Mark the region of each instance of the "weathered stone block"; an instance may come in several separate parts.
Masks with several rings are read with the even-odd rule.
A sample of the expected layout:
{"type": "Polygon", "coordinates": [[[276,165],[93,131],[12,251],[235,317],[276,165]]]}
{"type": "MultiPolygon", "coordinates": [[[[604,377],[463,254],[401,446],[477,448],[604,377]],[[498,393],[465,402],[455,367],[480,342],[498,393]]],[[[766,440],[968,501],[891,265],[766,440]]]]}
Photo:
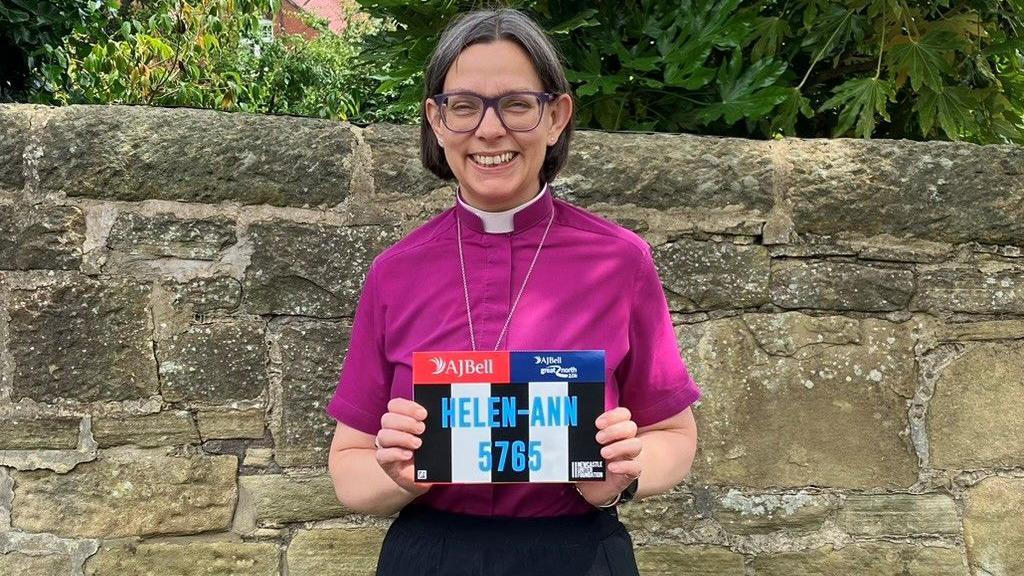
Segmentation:
{"type": "Polygon", "coordinates": [[[658,134],[644,135],[579,131],[574,134],[569,162],[556,181],[564,197],[571,202],[585,206],[601,202],[619,205],[632,204],[643,208],[664,209],[676,207],[699,210],[718,209],[737,209],[758,214],[767,214],[773,203],[772,185],[773,169],[767,143],[749,140],[683,135],[658,134]]]}
{"type": "Polygon", "coordinates": [[[778,144],[792,168],[787,180],[787,193],[793,204],[793,221],[797,232],[823,234],[850,232],[864,236],[887,234],[897,237],[912,237],[948,243],[978,242],[996,244],[1024,245],[1024,223],[1019,208],[1024,198],[1024,149],[1012,146],[978,146],[966,143],[839,139],[787,140],[778,144]]]}
{"type": "Polygon", "coordinates": [[[186,411],[166,411],[148,415],[121,417],[102,416],[93,418],[92,423],[93,435],[100,447],[105,447],[130,444],[142,447],[153,447],[186,444],[195,444],[199,442],[199,437],[191,415],[186,411]]]}
{"type": "Polygon", "coordinates": [[[958,534],[961,530],[961,525],[953,499],[947,495],[935,494],[885,494],[883,495],[853,495],[847,496],[838,518],[839,525],[847,532],[857,536],[880,537],[902,537],[916,535],[941,535],[958,534]]]}
{"type": "Polygon", "coordinates": [[[970,343],[962,353],[942,368],[935,381],[933,395],[929,404],[927,420],[932,467],[962,469],[990,467],[1012,467],[1024,465],[1024,444],[1020,439],[1020,432],[1024,427],[1024,412],[1020,408],[1020,400],[1024,387],[1024,341],[970,343]]]}
{"type": "Polygon", "coordinates": [[[13,190],[20,190],[24,184],[23,169],[23,155],[26,149],[30,126],[29,115],[29,107],[0,104],[0,188],[7,188],[13,190]]]}
{"type": "Polygon", "coordinates": [[[264,438],[264,422],[265,410],[260,408],[234,410],[230,409],[222,409],[200,410],[197,414],[199,433],[203,440],[218,439],[251,438],[264,438]]]}
{"type": "Polygon", "coordinates": [[[1024,321],[1016,320],[994,320],[963,323],[957,323],[939,324],[935,327],[934,334],[935,339],[941,342],[951,342],[997,340],[1011,339],[1016,340],[1024,339],[1024,321]]]}
{"type": "Polygon", "coordinates": [[[349,188],[354,137],[347,124],[321,119],[290,118],[285,122],[274,116],[224,112],[183,108],[159,108],[128,106],[70,106],[53,109],[47,123],[38,130],[41,141],[46,143],[38,165],[41,189],[70,195],[129,201],[156,199],[217,203],[223,201],[280,206],[315,207],[336,205],[346,198],[349,188]]]}
{"type": "Polygon", "coordinates": [[[16,552],[5,554],[0,554],[0,574],[7,576],[62,576],[73,573],[71,557],[66,555],[58,554],[39,555],[16,552]]]}
{"type": "Polygon", "coordinates": [[[679,535],[693,529],[704,515],[697,498],[692,494],[674,491],[667,494],[660,495],[633,502],[619,508],[620,518],[629,530],[636,543],[645,543],[652,540],[670,539],[675,535],[679,535]]]}
{"type": "Polygon", "coordinates": [[[76,449],[78,443],[80,422],[81,418],[71,417],[49,416],[16,416],[0,419],[0,450],[72,449],[76,449]]]}
{"type": "Polygon", "coordinates": [[[746,494],[741,491],[733,489],[714,501],[714,516],[721,526],[729,532],[739,534],[763,534],[781,530],[806,532],[820,529],[828,516],[838,508],[837,498],[827,495],[810,494],[804,491],[788,494],[746,494]]]}
{"type": "Polygon", "coordinates": [[[232,310],[238,307],[241,297],[241,285],[239,281],[229,276],[219,275],[219,276],[195,278],[181,283],[169,282],[168,286],[174,295],[172,304],[176,307],[190,306],[194,313],[201,314],[216,310],[232,310]]]}
{"type": "Polygon", "coordinates": [[[914,395],[916,372],[910,326],[872,319],[858,320],[838,316],[814,317],[798,313],[754,314],[679,327],[683,355],[704,393],[699,410],[695,411],[701,436],[693,473],[708,484],[766,488],[816,486],[905,488],[917,480],[917,459],[908,441],[900,436],[909,423],[905,401],[914,395]]]}
{"type": "Polygon", "coordinates": [[[1024,267],[996,261],[982,262],[977,264],[943,265],[922,266],[919,270],[919,282],[920,290],[912,305],[913,310],[991,314],[1005,313],[1012,314],[1024,314],[1024,267]]]}
{"type": "Polygon", "coordinates": [[[382,542],[385,534],[382,530],[371,528],[354,529],[298,530],[291,542],[285,554],[289,576],[317,576],[325,574],[340,576],[372,576],[375,571],[382,542]]]}
{"type": "Polygon", "coordinates": [[[782,308],[803,308],[833,310],[850,310],[870,312],[883,312],[905,309],[914,293],[915,286],[913,272],[909,270],[878,265],[844,262],[792,260],[773,260],[771,270],[771,301],[782,308]]]}
{"type": "Polygon", "coordinates": [[[108,538],[165,534],[193,534],[213,530],[223,530],[229,528],[237,494],[235,479],[238,458],[231,456],[206,456],[176,457],[164,455],[160,450],[114,449],[101,451],[96,460],[79,464],[65,475],[44,470],[12,472],[15,483],[12,517],[13,528],[33,532],[51,532],[62,536],[108,538]]]}
{"type": "Polygon", "coordinates": [[[77,207],[59,206],[24,207],[13,204],[0,204],[0,269],[15,270],[47,269],[56,270],[77,270],[81,264],[85,227],[85,222],[82,212],[77,207]]]}
{"type": "Polygon", "coordinates": [[[107,242],[108,248],[131,255],[156,258],[163,257],[209,260],[215,259],[220,251],[236,242],[234,221],[226,217],[194,218],[180,218],[172,214],[147,215],[125,212],[118,215],[112,226],[107,242]]]}
{"type": "Polygon", "coordinates": [[[115,574],[122,576],[150,576],[158,574],[162,576],[278,576],[279,572],[279,551],[277,545],[272,543],[224,542],[199,541],[183,543],[158,542],[124,543],[114,541],[105,543],[85,562],[84,570],[85,576],[105,576],[115,574]]]}
{"type": "Polygon", "coordinates": [[[1024,479],[991,477],[968,489],[965,496],[964,529],[968,560],[974,574],[988,576],[1015,576],[1024,573],[1024,516],[1020,515],[1024,507],[1024,479]]]}
{"type": "Polygon", "coordinates": [[[247,501],[252,503],[255,511],[255,521],[262,526],[272,526],[292,522],[319,520],[344,516],[347,512],[337,499],[330,476],[324,473],[314,475],[306,474],[287,475],[277,474],[239,476],[239,487],[247,501]]]}
{"type": "Polygon", "coordinates": [[[159,342],[157,346],[163,398],[170,401],[226,402],[232,400],[250,399],[259,396],[268,382],[266,371],[266,348],[263,322],[255,321],[219,322],[195,325],[168,340],[159,342]]]}
{"type": "Polygon", "coordinates": [[[158,393],[158,384],[151,339],[152,327],[148,287],[134,282],[108,279],[101,283],[85,277],[75,276],[29,290],[20,288],[11,290],[9,351],[14,363],[12,399],[28,398],[45,402],[65,398],[81,401],[116,401],[143,398],[158,393]]]}
{"type": "Polygon", "coordinates": [[[420,160],[419,145],[419,126],[386,124],[369,125],[363,133],[364,141],[370,146],[372,159],[370,169],[374,184],[374,192],[378,194],[396,194],[420,196],[447,184],[425,168],[420,160]]]}
{"type": "Polygon", "coordinates": [[[275,441],[277,462],[283,466],[317,466],[326,465],[328,450],[336,423],[324,413],[323,408],[335,389],[349,341],[351,322],[313,322],[291,323],[282,325],[277,343],[280,351],[281,367],[281,418],[271,424],[275,441]]]}
{"type": "Polygon", "coordinates": [[[703,242],[681,239],[656,248],[654,254],[671,309],[684,312],[725,308],[745,308],[756,307],[768,302],[768,285],[770,266],[767,248],[759,245],[738,245],[727,242],[703,242]]]}
{"type": "Polygon", "coordinates": [[[254,223],[249,229],[253,245],[253,253],[243,281],[244,308],[252,314],[284,314],[327,317],[337,317],[353,314],[366,271],[375,256],[398,238],[397,229],[372,227],[339,227],[283,222],[254,223]]]}
{"type": "Polygon", "coordinates": [[[744,576],[744,556],[725,548],[693,545],[656,545],[640,547],[635,550],[638,568],[643,576],[744,576]]]}
{"type": "Polygon", "coordinates": [[[246,448],[246,452],[242,464],[248,467],[265,467],[270,465],[273,460],[273,449],[269,448],[250,448],[246,448]]]}
{"type": "Polygon", "coordinates": [[[826,547],[808,551],[792,552],[760,557],[753,559],[753,576],[810,576],[833,575],[894,576],[967,576],[968,572],[963,563],[963,557],[958,550],[949,548],[925,547],[915,544],[866,543],[852,545],[839,549],[826,547]]]}

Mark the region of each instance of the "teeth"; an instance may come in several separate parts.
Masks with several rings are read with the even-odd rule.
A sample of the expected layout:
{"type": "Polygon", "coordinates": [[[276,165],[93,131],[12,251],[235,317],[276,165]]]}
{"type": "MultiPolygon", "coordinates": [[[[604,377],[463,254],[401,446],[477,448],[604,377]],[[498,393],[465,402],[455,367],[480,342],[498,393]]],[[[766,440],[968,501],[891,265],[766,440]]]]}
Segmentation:
{"type": "Polygon", "coordinates": [[[507,163],[513,159],[517,154],[513,152],[508,152],[503,154],[492,156],[487,156],[476,154],[472,155],[472,158],[478,163],[482,165],[495,165],[507,163]]]}

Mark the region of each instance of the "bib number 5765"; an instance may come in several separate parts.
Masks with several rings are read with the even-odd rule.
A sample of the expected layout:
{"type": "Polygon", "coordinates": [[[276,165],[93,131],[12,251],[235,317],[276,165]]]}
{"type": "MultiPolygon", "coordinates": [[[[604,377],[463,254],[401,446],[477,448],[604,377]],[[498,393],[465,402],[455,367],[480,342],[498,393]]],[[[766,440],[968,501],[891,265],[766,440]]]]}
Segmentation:
{"type": "Polygon", "coordinates": [[[481,471],[486,472],[496,471],[503,472],[510,468],[515,472],[524,472],[528,466],[531,471],[538,471],[541,467],[542,458],[540,441],[531,441],[528,444],[524,441],[497,440],[492,442],[484,441],[479,444],[479,467],[481,471]]]}

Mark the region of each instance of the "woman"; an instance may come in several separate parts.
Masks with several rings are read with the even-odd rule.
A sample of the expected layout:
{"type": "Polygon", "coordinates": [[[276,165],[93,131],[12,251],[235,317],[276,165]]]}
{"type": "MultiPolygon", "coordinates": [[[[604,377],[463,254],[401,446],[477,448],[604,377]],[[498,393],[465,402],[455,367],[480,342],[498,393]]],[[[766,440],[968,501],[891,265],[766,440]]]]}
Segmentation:
{"type": "Polygon", "coordinates": [[[381,253],[371,264],[355,314],[351,341],[337,389],[326,410],[338,422],[328,464],[340,501],[352,510],[384,516],[402,510],[385,537],[378,565],[378,575],[455,574],[635,575],[637,571],[630,538],[614,511],[618,502],[665,492],[684,478],[693,459],[697,434],[690,406],[701,394],[680,357],[667,305],[648,244],[633,232],[554,197],[550,182],[564,165],[573,127],[571,90],[550,40],[534,22],[512,9],[466,13],[444,32],[426,70],[421,146],[423,164],[440,177],[458,181],[453,205],[381,253]],[[596,421],[606,472],[605,481],[572,483],[431,485],[413,482],[413,451],[419,447],[427,410],[410,400],[412,351],[467,350],[605,350],[606,410],[596,421]]]}

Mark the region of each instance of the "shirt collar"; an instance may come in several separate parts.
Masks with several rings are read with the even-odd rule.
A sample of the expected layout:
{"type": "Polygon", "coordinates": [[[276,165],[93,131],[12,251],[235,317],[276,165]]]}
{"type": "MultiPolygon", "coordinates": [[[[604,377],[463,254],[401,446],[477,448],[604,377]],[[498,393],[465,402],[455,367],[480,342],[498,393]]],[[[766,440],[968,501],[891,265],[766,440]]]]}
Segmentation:
{"type": "Polygon", "coordinates": [[[530,200],[518,206],[508,210],[497,212],[492,212],[481,210],[466,203],[463,199],[459,190],[456,194],[456,213],[461,222],[478,232],[487,233],[498,233],[519,232],[532,226],[550,214],[553,207],[549,184],[545,183],[539,192],[530,200]]]}

